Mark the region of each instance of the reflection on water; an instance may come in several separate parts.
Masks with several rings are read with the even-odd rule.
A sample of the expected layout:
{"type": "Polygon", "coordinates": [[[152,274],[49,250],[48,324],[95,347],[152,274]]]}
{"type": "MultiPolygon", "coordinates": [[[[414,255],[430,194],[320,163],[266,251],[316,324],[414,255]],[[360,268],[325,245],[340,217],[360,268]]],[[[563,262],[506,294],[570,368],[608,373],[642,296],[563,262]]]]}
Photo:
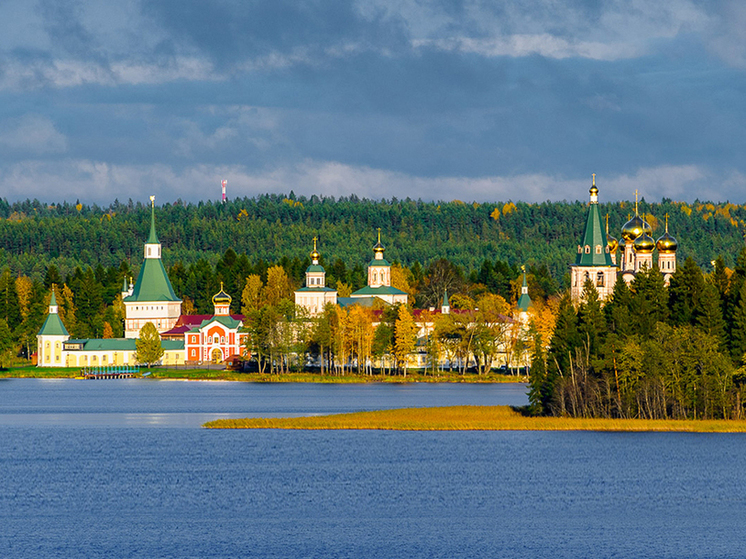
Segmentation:
{"type": "Polygon", "coordinates": [[[162,427],[198,427],[208,421],[221,418],[252,417],[286,417],[394,408],[457,405],[523,405],[527,403],[526,386],[522,384],[373,384],[356,385],[220,382],[184,382],[141,380],[90,381],[66,379],[13,379],[0,385],[0,426],[48,426],[53,425],[83,427],[89,426],[130,427],[139,426],[162,427]]]}

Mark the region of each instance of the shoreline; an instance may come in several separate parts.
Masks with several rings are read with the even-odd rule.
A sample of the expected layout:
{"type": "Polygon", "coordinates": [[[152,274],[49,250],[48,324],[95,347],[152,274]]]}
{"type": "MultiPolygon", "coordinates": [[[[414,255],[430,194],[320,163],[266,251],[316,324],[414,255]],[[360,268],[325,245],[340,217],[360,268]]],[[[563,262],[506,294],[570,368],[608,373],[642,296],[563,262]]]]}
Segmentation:
{"type": "Polygon", "coordinates": [[[306,430],[385,430],[408,431],[585,431],[608,432],[669,432],[692,433],[746,433],[746,420],[682,420],[664,419],[658,420],[549,417],[534,417],[526,416],[510,406],[453,406],[426,408],[408,408],[328,415],[285,418],[263,418],[223,419],[207,422],[202,427],[209,429],[283,429],[306,430]]]}
{"type": "MultiPolygon", "coordinates": [[[[481,376],[473,373],[462,374],[444,371],[442,374],[434,376],[411,371],[406,377],[402,375],[362,375],[351,373],[341,376],[308,372],[295,372],[278,374],[240,373],[235,371],[200,369],[155,369],[150,369],[151,375],[146,377],[150,380],[193,381],[218,381],[272,383],[301,383],[346,384],[393,383],[401,384],[412,383],[460,383],[483,384],[506,383],[528,383],[528,376],[508,375],[493,373],[481,376]]],[[[46,378],[50,379],[79,378],[80,368],[56,368],[16,367],[0,372],[0,378],[46,378]]]]}

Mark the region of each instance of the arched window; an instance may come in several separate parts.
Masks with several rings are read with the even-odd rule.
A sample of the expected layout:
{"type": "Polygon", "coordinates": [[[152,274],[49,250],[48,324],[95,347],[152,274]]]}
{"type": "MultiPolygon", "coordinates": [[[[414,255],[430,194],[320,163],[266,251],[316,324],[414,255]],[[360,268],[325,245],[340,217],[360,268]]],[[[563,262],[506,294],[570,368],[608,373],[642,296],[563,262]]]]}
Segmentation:
{"type": "Polygon", "coordinates": [[[596,254],[600,254],[602,253],[602,249],[601,245],[596,245],[596,254]]]}
{"type": "Polygon", "coordinates": [[[581,254],[582,254],[582,248],[579,244],[578,246],[578,253],[581,254]]]}
{"type": "Polygon", "coordinates": [[[599,271],[597,274],[597,276],[596,284],[599,288],[604,286],[605,277],[603,272],[599,271]]]}
{"type": "Polygon", "coordinates": [[[585,252],[586,254],[590,254],[590,247],[591,246],[587,245],[585,247],[585,252]]]}

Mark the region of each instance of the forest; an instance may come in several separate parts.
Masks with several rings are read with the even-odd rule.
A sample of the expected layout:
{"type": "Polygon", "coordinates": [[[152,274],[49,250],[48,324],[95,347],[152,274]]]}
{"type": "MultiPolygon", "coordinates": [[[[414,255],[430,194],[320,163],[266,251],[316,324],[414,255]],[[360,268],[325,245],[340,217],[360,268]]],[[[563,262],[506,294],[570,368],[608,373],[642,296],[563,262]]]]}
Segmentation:
{"type": "MultiPolygon", "coordinates": [[[[580,355],[587,371],[603,371],[598,360],[609,339],[626,340],[639,332],[629,333],[609,322],[608,313],[622,305],[623,296],[636,301],[637,286],[598,313],[606,322],[597,326],[593,343],[583,338],[584,313],[569,319],[569,308],[562,296],[568,283],[568,268],[584,226],[587,204],[579,202],[495,203],[434,202],[348,198],[296,197],[292,192],[286,196],[266,195],[220,202],[166,203],[156,207],[156,225],[167,270],[185,313],[209,313],[212,309],[211,296],[219,290],[221,282],[233,297],[233,313],[275,312],[277,316],[291,317],[284,304],[302,284],[313,237],[317,235],[329,285],[344,295],[364,285],[376,229],[380,227],[395,286],[410,293],[411,311],[438,307],[447,288],[454,309],[477,311],[489,296],[494,307],[515,304],[521,284],[520,266],[526,265],[530,296],[535,304],[534,332],[540,335],[547,380],[536,385],[533,409],[538,413],[592,413],[561,396],[567,372],[566,349],[575,372],[580,355]],[[552,337],[553,322],[574,324],[578,332],[568,334],[567,348],[557,350],[563,327],[552,337]],[[283,270],[279,285],[272,270],[283,270]]],[[[150,220],[148,206],[130,201],[101,207],[77,203],[43,204],[35,200],[13,203],[1,200],[0,211],[0,355],[26,357],[34,350],[36,333],[44,320],[51,289],[54,285],[62,316],[73,338],[122,336],[123,307],[120,294],[123,280],[137,277],[150,220]]],[[[663,215],[669,214],[669,230],[679,241],[678,259],[707,279],[720,272],[729,279],[721,290],[724,342],[718,346],[735,368],[741,365],[734,357],[732,324],[740,286],[730,285],[741,277],[736,260],[742,248],[746,217],[746,207],[728,203],[684,203],[664,199],[659,203],[640,202],[640,211],[653,228],[653,237],[662,234],[663,215]],[[716,258],[721,271],[713,269],[716,258]]],[[[634,208],[632,203],[601,204],[602,214],[609,214],[610,233],[615,236],[634,208]]],[[[607,400],[604,414],[638,413],[619,396],[613,406],[607,400]]],[[[661,323],[677,330],[686,326],[667,313],[661,323]]],[[[576,312],[590,313],[583,304],[576,312]]],[[[393,329],[397,317],[388,320],[393,329]]],[[[453,335],[441,339],[446,345],[453,335]]]]}
{"type": "Polygon", "coordinates": [[[623,281],[616,282],[612,298],[602,306],[593,283],[586,283],[581,303],[574,307],[566,294],[559,302],[547,352],[542,336],[535,332],[529,395],[532,413],[563,416],[667,419],[743,418],[743,391],[746,379],[746,252],[745,248],[740,251],[734,270],[727,269],[722,258],[716,259],[712,272],[703,273],[691,257],[680,263],[667,288],[657,267],[638,273],[629,286],[623,281]]]}

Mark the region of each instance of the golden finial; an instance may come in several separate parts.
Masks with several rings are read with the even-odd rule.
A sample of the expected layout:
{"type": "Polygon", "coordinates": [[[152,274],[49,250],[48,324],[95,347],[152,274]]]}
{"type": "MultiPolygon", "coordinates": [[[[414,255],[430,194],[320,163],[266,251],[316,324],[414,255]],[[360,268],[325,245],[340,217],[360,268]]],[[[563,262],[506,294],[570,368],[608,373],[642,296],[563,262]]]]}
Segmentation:
{"type": "Polygon", "coordinates": [[[637,188],[635,191],[635,215],[638,216],[638,196],[639,194],[637,188]]]}
{"type": "Polygon", "coordinates": [[[154,206],[155,196],[153,195],[150,196],[150,200],[151,202],[153,208],[154,206]]]}
{"type": "Polygon", "coordinates": [[[521,269],[524,274],[526,273],[526,269],[525,264],[521,266],[521,269]]]}
{"type": "Polygon", "coordinates": [[[667,212],[665,215],[665,232],[668,233],[668,221],[669,215],[667,212]]]}
{"type": "Polygon", "coordinates": [[[317,238],[315,235],[313,238],[313,243],[314,245],[313,250],[316,251],[317,249],[317,238]]]}
{"type": "Polygon", "coordinates": [[[592,173],[592,186],[595,186],[595,178],[596,174],[594,173],[592,173]]]}
{"type": "Polygon", "coordinates": [[[220,285],[220,291],[223,291],[224,290],[223,283],[221,280],[220,285]]]}
{"type": "Polygon", "coordinates": [[[378,229],[377,227],[378,237],[378,242],[379,244],[381,240],[380,238],[381,230],[380,226],[378,229]]]}
{"type": "Polygon", "coordinates": [[[606,233],[608,236],[609,230],[609,215],[608,212],[605,216],[606,224],[606,233]]]}

